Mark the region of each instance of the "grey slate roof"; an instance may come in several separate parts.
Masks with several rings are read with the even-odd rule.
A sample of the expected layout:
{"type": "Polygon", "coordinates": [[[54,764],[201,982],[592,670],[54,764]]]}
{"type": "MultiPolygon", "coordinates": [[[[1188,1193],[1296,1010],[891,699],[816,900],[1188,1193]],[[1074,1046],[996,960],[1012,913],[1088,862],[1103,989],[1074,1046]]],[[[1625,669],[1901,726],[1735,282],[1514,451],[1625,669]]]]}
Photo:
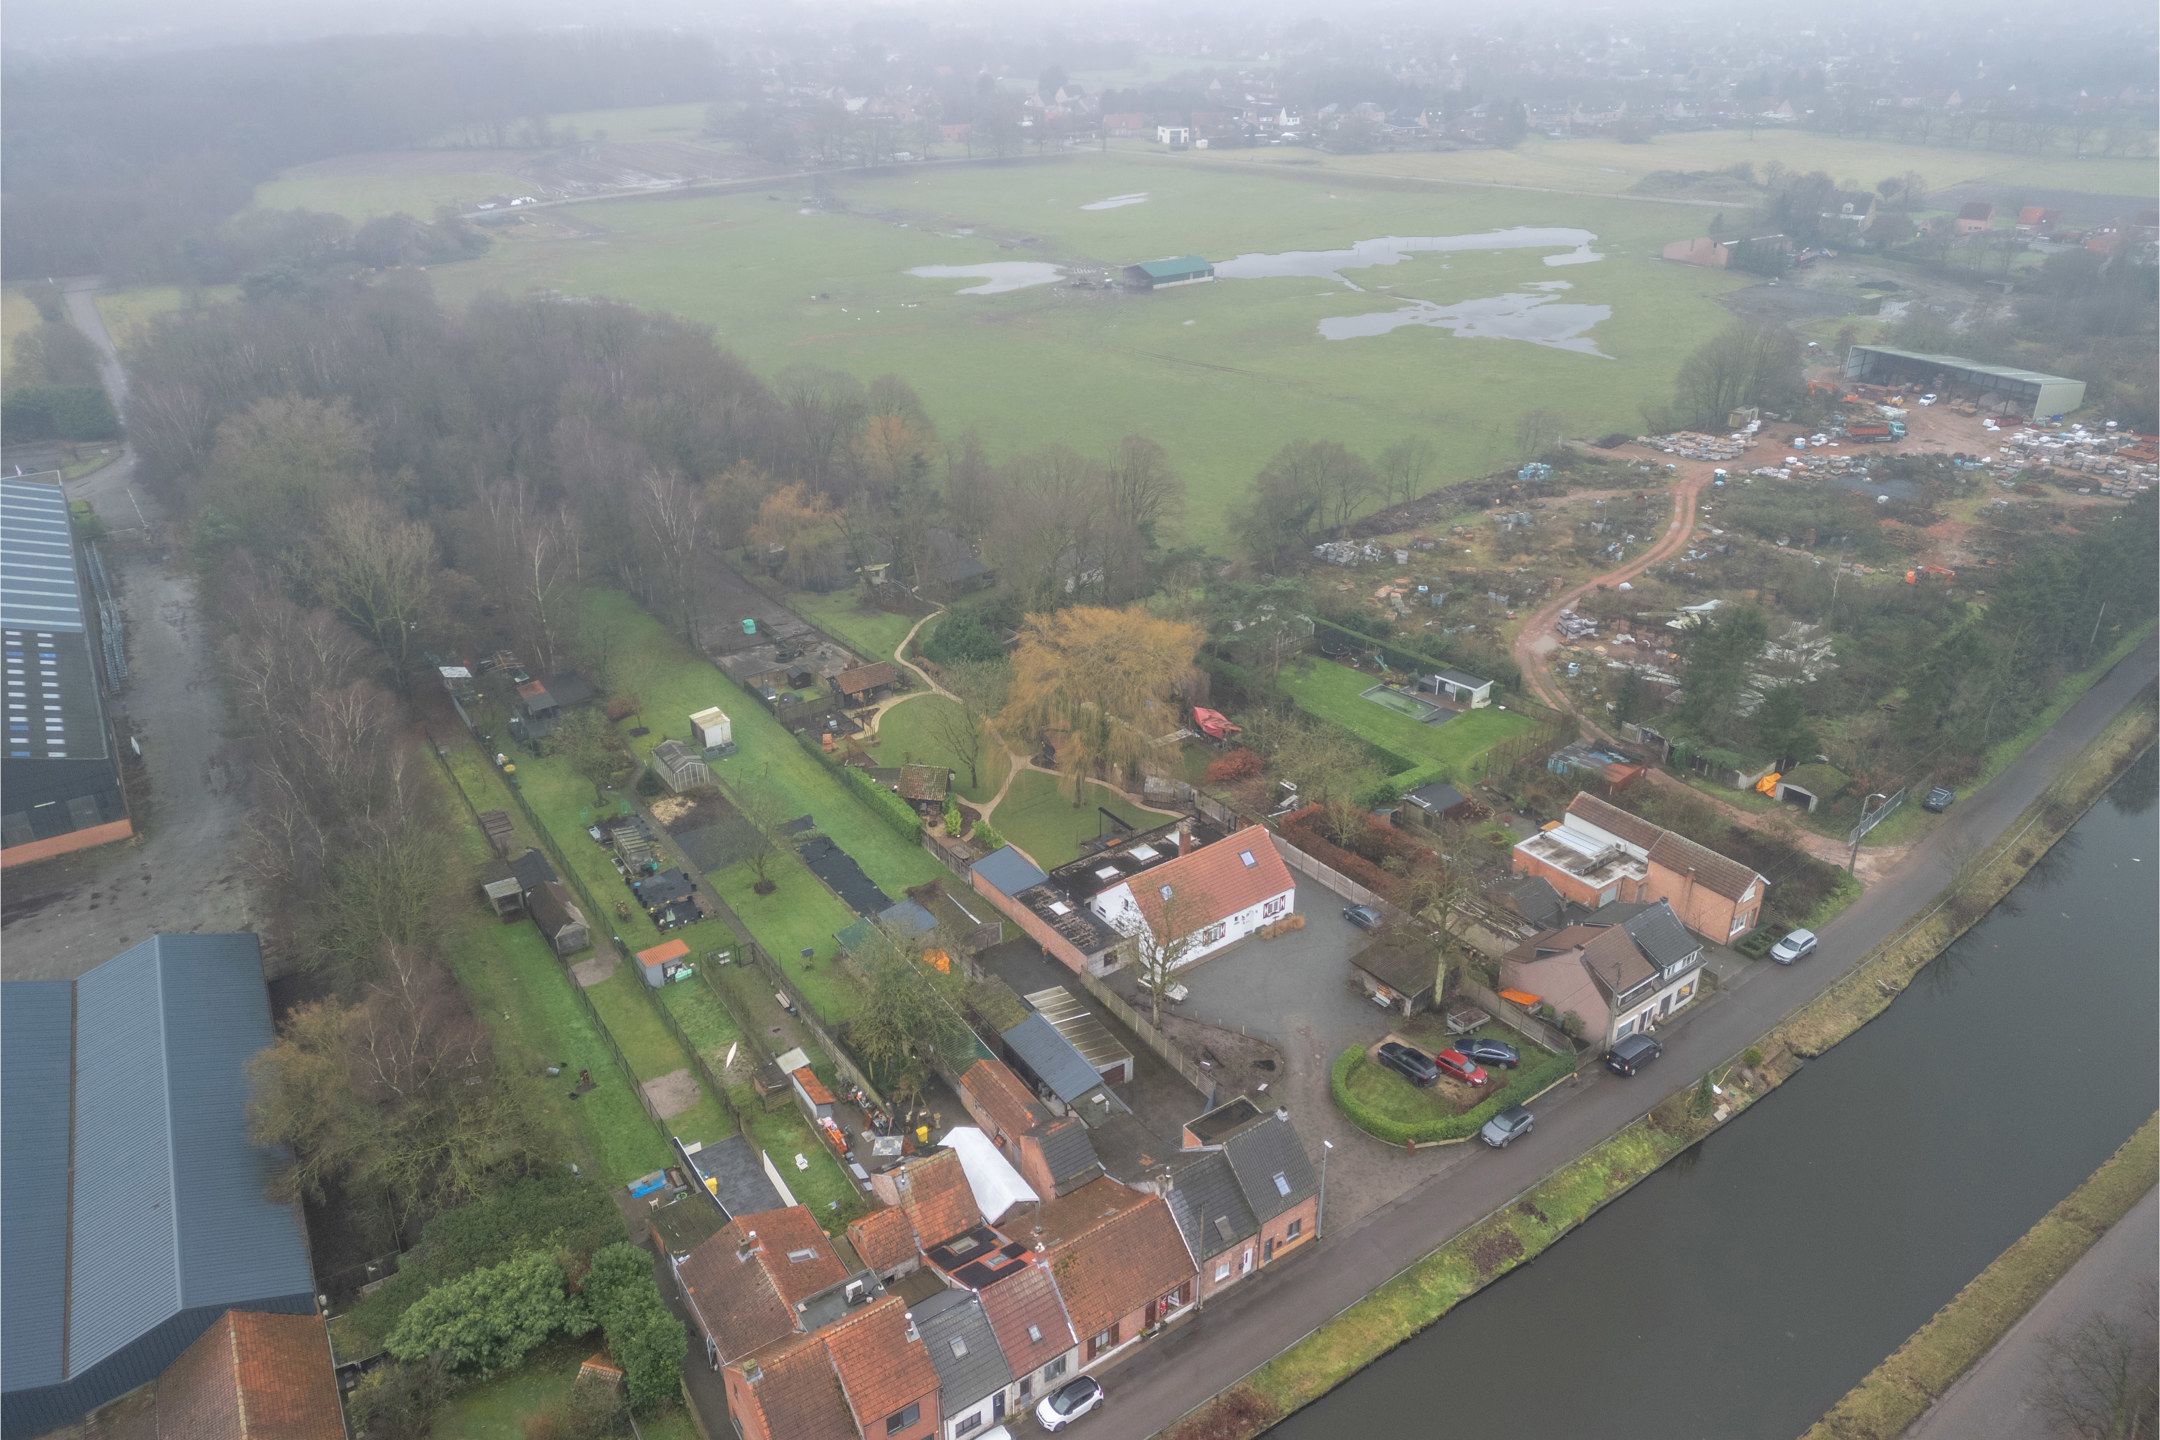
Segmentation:
{"type": "Polygon", "coordinates": [[[1288,1122],[1272,1115],[1228,1137],[1223,1146],[1244,1197],[1257,1219],[1263,1223],[1285,1213],[1317,1193],[1317,1177],[1298,1135],[1288,1122]]]}
{"type": "Polygon", "coordinates": [[[1038,1132],[1038,1142],[1045,1162],[1059,1191],[1073,1188],[1105,1172],[1084,1123],[1057,1122],[1038,1132]]]}
{"type": "Polygon", "coordinates": [[[1013,896],[1047,880],[1047,875],[1012,846],[1007,845],[975,862],[972,870],[1002,894],[1013,896]]]}
{"type": "Polygon", "coordinates": [[[740,1133],[720,1141],[708,1143],[689,1157],[701,1183],[710,1178],[716,1184],[709,1192],[729,1219],[783,1208],[783,1201],[765,1174],[757,1149],[740,1133]]]}
{"type": "MultiPolygon", "coordinates": [[[[6,1060],[1,1164],[7,1176],[5,1213],[0,1220],[7,1280],[1,1384],[14,1402],[21,1392],[60,1385],[146,1341],[145,1353],[173,1344],[167,1322],[198,1312],[204,1325],[227,1307],[313,1312],[314,1279],[299,1213],[268,1195],[282,1156],[247,1135],[248,1062],[273,1040],[259,947],[253,934],[154,936],[68,983],[7,984],[0,1003],[6,1060]]],[[[162,1359],[168,1361],[203,1328],[195,1324],[162,1359]]]]}
{"type": "Polygon", "coordinates": [[[1404,798],[1422,809],[1444,814],[1463,803],[1466,797],[1455,786],[1443,781],[1435,781],[1410,792],[1404,798]]]}
{"type": "Polygon", "coordinates": [[[1221,1150],[1206,1154],[1175,1171],[1166,1198],[1196,1267],[1258,1233],[1259,1223],[1245,1199],[1229,1158],[1221,1150]]]}
{"type": "Polygon", "coordinates": [[[1502,892],[1515,910],[1524,920],[1541,929],[1557,928],[1564,921],[1566,903],[1554,887],[1542,877],[1532,876],[1520,878],[1501,887],[1502,892]]]}
{"type": "Polygon", "coordinates": [[[1606,907],[1590,916],[1591,921],[1610,920],[1620,924],[1652,964],[1662,971],[1700,958],[1703,943],[1688,932],[1665,900],[1654,902],[1606,907]]]}
{"type": "Polygon", "coordinates": [[[939,1377],[941,1408],[948,1414],[964,1411],[1012,1382],[1014,1377],[976,1293],[948,1289],[913,1306],[909,1311],[939,1377]]]}
{"type": "Polygon", "coordinates": [[[1437,672],[1437,678],[1457,686],[1469,687],[1473,689],[1488,686],[1493,683],[1488,679],[1453,669],[1444,669],[1437,672]]]}
{"type": "Polygon", "coordinates": [[[1102,1092],[1116,1108],[1125,1108],[1105,1087],[1100,1075],[1043,1014],[1037,1012],[1001,1034],[1003,1041],[1044,1086],[1068,1106],[1076,1106],[1091,1093],[1102,1092]]]}

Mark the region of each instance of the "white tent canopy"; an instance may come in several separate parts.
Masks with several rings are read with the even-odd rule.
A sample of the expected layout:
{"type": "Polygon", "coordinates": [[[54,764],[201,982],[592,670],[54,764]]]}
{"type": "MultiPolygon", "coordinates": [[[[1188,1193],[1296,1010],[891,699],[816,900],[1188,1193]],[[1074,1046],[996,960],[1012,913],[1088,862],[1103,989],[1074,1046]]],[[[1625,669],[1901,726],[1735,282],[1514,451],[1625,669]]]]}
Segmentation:
{"type": "Polygon", "coordinates": [[[944,1136],[942,1142],[958,1155],[978,1208],[986,1221],[995,1223],[1016,1205],[1038,1201],[1039,1197],[984,1133],[977,1127],[957,1127],[944,1136]]]}

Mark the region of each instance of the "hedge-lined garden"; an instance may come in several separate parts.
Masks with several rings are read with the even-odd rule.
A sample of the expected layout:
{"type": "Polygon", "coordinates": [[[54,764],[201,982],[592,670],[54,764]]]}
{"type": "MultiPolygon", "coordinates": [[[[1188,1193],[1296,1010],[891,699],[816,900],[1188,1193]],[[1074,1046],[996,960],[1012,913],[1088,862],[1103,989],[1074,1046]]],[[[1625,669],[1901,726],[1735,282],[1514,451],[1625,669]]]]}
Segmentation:
{"type": "Polygon", "coordinates": [[[1330,1077],[1334,1102],[1360,1129],[1390,1144],[1409,1145],[1468,1139],[1499,1111],[1520,1103],[1574,1071],[1575,1058],[1524,1045],[1525,1063],[1513,1071],[1490,1071],[1507,1077],[1489,1097],[1467,1112],[1443,1113],[1429,1091],[1420,1089],[1370,1058],[1362,1045],[1351,1045],[1335,1060],[1330,1077]]]}

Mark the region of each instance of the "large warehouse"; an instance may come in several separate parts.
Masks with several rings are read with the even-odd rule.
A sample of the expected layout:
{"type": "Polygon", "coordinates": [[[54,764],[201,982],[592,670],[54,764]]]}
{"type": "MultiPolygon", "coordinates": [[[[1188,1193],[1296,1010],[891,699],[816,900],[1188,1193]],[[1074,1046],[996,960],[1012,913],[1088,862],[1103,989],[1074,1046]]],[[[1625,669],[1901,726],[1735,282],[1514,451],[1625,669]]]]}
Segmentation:
{"type": "Polygon", "coordinates": [[[1856,344],[1847,355],[1846,377],[1874,384],[1914,386],[1971,399],[1992,411],[2020,413],[2035,420],[2071,413],[2084,403],[2085,385],[2083,381],[2012,367],[1996,366],[1961,357],[1856,344]]]}
{"type": "Polygon", "coordinates": [[[99,647],[83,604],[71,519],[58,472],[0,480],[0,671],[4,671],[6,746],[0,765],[0,868],[127,838],[132,834],[111,739],[100,700],[99,647]]]}
{"type": "Polygon", "coordinates": [[[210,1326],[230,1311],[315,1315],[315,1288],[303,1222],[296,1207],[270,1197],[281,1155],[248,1135],[249,1061],[274,1039],[258,941],[250,933],[154,936],[71,981],[19,981],[0,985],[0,1264],[0,1434],[27,1437],[79,1419],[91,1409],[159,1378],[210,1326]]]}

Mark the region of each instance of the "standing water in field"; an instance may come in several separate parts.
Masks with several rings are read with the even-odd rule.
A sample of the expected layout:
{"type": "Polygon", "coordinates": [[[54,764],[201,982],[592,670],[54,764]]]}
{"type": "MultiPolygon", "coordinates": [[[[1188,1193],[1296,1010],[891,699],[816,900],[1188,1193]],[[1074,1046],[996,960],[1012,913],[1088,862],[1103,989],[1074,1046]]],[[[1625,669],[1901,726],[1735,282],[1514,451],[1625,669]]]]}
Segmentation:
{"type": "Polygon", "coordinates": [[[1317,328],[1325,339],[1338,340],[1383,335],[1405,326],[1430,326],[1444,329],[1459,337],[1508,339],[1610,359],[1586,333],[1612,314],[1608,305],[1555,302],[1549,293],[1511,293],[1447,305],[1418,300],[1394,310],[1323,319],[1317,328]]]}
{"type": "Polygon", "coordinates": [[[963,288],[956,293],[967,295],[997,294],[1055,282],[1063,276],[1061,267],[1050,262],[989,262],[973,265],[931,265],[915,267],[905,272],[912,276],[931,279],[980,279],[985,283],[963,288]]]}
{"type": "Polygon", "coordinates": [[[1084,211],[1104,211],[1144,203],[1149,199],[1149,192],[1138,192],[1114,196],[1093,202],[1082,204],[1078,208],[1084,211]]]}
{"type": "Polygon", "coordinates": [[[1568,252],[1544,257],[1545,265],[1581,264],[1604,258],[1589,247],[1598,237],[1586,230],[1564,227],[1516,227],[1508,229],[1453,236],[1389,237],[1358,241],[1343,249],[1244,254],[1215,265],[1217,278],[1236,279],[1311,277],[1330,279],[1352,290],[1362,289],[1344,276],[1343,271],[1397,264],[1415,253],[1544,249],[1568,252]]]}

